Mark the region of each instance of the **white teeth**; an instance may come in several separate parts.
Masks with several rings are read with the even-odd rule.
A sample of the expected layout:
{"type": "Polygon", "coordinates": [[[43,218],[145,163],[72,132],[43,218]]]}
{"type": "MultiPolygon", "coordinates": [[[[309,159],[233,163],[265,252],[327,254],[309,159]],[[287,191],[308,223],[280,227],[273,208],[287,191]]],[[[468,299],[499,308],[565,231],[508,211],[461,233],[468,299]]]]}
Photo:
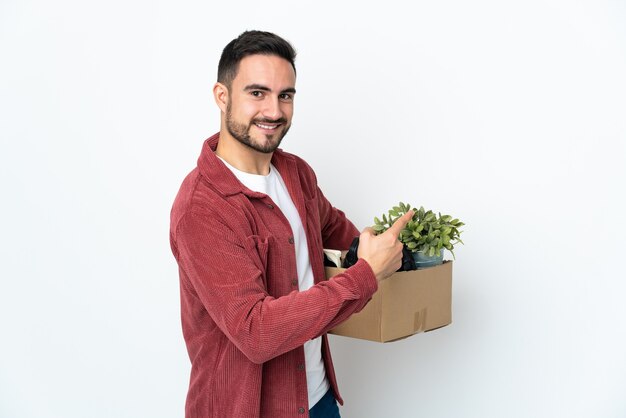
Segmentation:
{"type": "Polygon", "coordinates": [[[256,127],[257,126],[263,129],[275,129],[278,127],[276,126],[265,125],[258,123],[256,123],[256,127]]]}

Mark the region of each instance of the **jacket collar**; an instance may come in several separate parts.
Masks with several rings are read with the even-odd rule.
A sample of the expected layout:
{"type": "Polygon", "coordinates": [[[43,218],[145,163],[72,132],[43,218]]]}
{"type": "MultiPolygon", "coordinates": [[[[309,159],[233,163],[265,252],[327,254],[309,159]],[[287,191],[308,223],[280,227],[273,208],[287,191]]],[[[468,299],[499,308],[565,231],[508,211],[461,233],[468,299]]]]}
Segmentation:
{"type": "MultiPolygon", "coordinates": [[[[241,193],[253,198],[262,198],[266,195],[251,190],[244,186],[231,171],[219,158],[215,153],[219,139],[219,133],[216,133],[204,141],[200,156],[198,160],[198,168],[202,176],[208,179],[211,184],[224,196],[228,196],[241,193]]],[[[283,152],[280,148],[273,152],[271,162],[280,172],[284,169],[294,169],[296,164],[295,159],[292,155],[283,152]]]]}

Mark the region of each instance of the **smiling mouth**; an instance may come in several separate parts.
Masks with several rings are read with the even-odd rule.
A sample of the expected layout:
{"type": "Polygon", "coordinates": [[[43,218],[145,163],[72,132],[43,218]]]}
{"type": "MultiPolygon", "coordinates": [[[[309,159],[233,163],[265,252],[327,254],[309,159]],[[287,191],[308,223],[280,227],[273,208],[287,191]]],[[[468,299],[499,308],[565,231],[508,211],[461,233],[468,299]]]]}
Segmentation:
{"type": "Polygon", "coordinates": [[[273,131],[276,130],[287,122],[284,118],[274,119],[276,120],[266,119],[261,119],[254,121],[253,122],[253,123],[257,128],[269,131],[273,131]]]}
{"type": "Polygon", "coordinates": [[[280,123],[276,124],[270,124],[255,122],[254,125],[262,129],[267,130],[274,130],[278,128],[278,127],[282,125],[280,123]]]}

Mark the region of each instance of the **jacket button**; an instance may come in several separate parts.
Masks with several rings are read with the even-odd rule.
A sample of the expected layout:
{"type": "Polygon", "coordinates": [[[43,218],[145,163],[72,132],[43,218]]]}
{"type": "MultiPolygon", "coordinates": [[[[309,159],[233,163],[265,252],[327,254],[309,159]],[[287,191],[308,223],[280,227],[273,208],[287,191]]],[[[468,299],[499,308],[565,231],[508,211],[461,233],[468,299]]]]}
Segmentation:
{"type": "Polygon", "coordinates": [[[294,244],[294,239],[293,237],[289,237],[288,240],[288,241],[290,244],[294,244]]]}
{"type": "Polygon", "coordinates": [[[300,414],[304,414],[305,413],[305,409],[302,407],[301,406],[298,410],[299,415],[300,414]]]}
{"type": "Polygon", "coordinates": [[[298,281],[297,279],[293,279],[291,283],[293,287],[294,286],[298,286],[298,281]]]}
{"type": "Polygon", "coordinates": [[[298,364],[297,369],[301,371],[305,369],[305,365],[301,363],[302,364],[298,364]]]}

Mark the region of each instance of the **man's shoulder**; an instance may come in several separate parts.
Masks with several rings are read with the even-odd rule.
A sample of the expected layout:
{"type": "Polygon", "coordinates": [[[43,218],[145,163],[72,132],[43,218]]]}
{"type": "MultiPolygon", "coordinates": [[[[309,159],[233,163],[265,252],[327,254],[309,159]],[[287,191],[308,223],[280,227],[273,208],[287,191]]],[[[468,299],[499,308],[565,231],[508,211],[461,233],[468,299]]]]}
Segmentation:
{"type": "Polygon", "coordinates": [[[216,207],[219,207],[219,201],[224,199],[211,186],[210,182],[205,178],[197,167],[196,167],[185,177],[174,200],[171,211],[171,226],[173,229],[184,216],[192,213],[203,214],[210,216],[216,207]]]}

